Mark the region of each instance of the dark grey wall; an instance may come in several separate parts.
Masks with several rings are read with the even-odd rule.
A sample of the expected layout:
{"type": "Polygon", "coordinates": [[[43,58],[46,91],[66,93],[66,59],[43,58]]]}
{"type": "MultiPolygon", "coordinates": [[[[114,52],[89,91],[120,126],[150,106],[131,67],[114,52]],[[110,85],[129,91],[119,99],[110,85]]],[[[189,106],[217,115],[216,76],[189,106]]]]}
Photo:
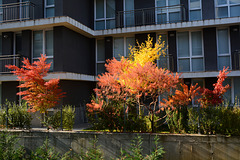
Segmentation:
{"type": "MultiPolygon", "coordinates": [[[[185,10],[186,21],[190,20],[189,19],[189,14],[188,10],[189,10],[188,0],[180,0],[180,4],[184,6],[185,10]]],[[[182,16],[183,16],[183,15],[182,14],[182,16]]]]}
{"type": "Polygon", "coordinates": [[[217,78],[215,77],[211,78],[205,78],[205,88],[207,88],[211,90],[213,90],[214,89],[213,84],[217,82],[217,78]]]}
{"type": "Polygon", "coordinates": [[[215,7],[214,0],[202,0],[202,16],[203,20],[208,19],[214,19],[215,17],[215,7]]]}
{"type": "Polygon", "coordinates": [[[18,100],[18,96],[16,95],[19,91],[17,87],[19,84],[19,82],[18,81],[15,81],[11,82],[2,82],[2,94],[3,92],[2,99],[3,104],[4,103],[6,99],[7,100],[11,102],[17,102],[18,100]]]}
{"type": "Polygon", "coordinates": [[[3,5],[4,4],[13,3],[17,3],[19,1],[17,0],[2,0],[3,5]]]}
{"type": "Polygon", "coordinates": [[[230,35],[231,49],[232,65],[232,69],[239,69],[240,62],[239,61],[239,54],[235,53],[239,51],[240,53],[240,34],[239,25],[234,25],[236,26],[230,26],[230,35]]]}
{"type": "Polygon", "coordinates": [[[32,31],[30,30],[23,30],[22,33],[22,56],[27,57],[25,58],[31,59],[32,45],[31,41],[32,37],[32,31]]]}
{"type": "Polygon", "coordinates": [[[177,51],[176,36],[176,31],[169,31],[168,34],[168,49],[169,55],[172,55],[173,59],[173,63],[171,60],[170,62],[170,66],[173,66],[173,72],[177,72],[177,51]],[[172,63],[174,64],[171,64],[172,63]]]}
{"type": "Polygon", "coordinates": [[[153,37],[153,44],[157,43],[156,42],[156,33],[144,33],[142,34],[135,34],[135,42],[139,42],[140,46],[142,43],[146,43],[145,42],[148,38],[148,36],[149,34],[152,39],[153,37]]]}
{"type": "MultiPolygon", "coordinates": [[[[44,18],[44,0],[30,0],[30,2],[31,2],[35,5],[34,10],[34,18],[37,19],[44,18]]],[[[59,0],[55,0],[55,2],[57,1],[59,0]]]]}
{"type": "Polygon", "coordinates": [[[3,44],[2,49],[2,54],[5,55],[13,55],[13,47],[14,33],[12,32],[3,32],[2,35],[3,39],[2,37],[2,46],[3,44]]]}
{"type": "Polygon", "coordinates": [[[54,71],[74,72],[77,73],[94,75],[95,73],[95,66],[94,68],[95,60],[95,40],[93,39],[88,38],[69,29],[65,27],[61,26],[57,27],[54,27],[54,71]]]}
{"type": "Polygon", "coordinates": [[[94,25],[94,0],[55,0],[55,15],[58,16],[68,16],[91,28],[93,29],[94,25]]]}
{"type": "Polygon", "coordinates": [[[85,104],[90,102],[91,96],[93,93],[93,89],[96,88],[96,84],[95,82],[79,81],[73,81],[61,80],[60,82],[61,90],[62,88],[63,92],[66,92],[66,96],[63,99],[63,104],[66,105],[70,104],[73,105],[77,106],[85,104]]]}
{"type": "MultiPolygon", "coordinates": [[[[123,0],[117,0],[115,1],[116,7],[116,11],[123,11],[123,0]]],[[[138,0],[134,0],[136,1],[138,0]]]]}
{"type": "Polygon", "coordinates": [[[113,37],[105,37],[105,55],[106,61],[108,59],[112,59],[113,57],[113,37]]]}
{"type": "Polygon", "coordinates": [[[204,28],[203,30],[203,34],[204,50],[205,66],[205,70],[208,71],[216,71],[217,69],[217,50],[216,33],[216,28],[204,28]]]}
{"type": "Polygon", "coordinates": [[[155,0],[136,0],[134,1],[135,9],[137,9],[150,8],[155,7],[155,0]]]}

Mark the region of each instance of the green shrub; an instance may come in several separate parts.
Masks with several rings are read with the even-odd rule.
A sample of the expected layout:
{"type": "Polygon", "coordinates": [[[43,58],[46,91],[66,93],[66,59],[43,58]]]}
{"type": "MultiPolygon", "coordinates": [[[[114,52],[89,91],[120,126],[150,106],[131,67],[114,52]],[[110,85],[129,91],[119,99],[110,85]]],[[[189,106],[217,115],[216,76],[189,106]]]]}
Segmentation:
{"type": "Polygon", "coordinates": [[[68,106],[64,106],[63,109],[63,128],[70,131],[71,129],[72,131],[74,123],[75,117],[75,107],[74,107],[70,105],[66,105],[68,106]]]}
{"type": "Polygon", "coordinates": [[[60,128],[61,126],[61,113],[62,112],[58,111],[56,112],[52,115],[48,117],[49,124],[52,128],[56,130],[60,128]]]}
{"type": "Polygon", "coordinates": [[[182,107],[178,107],[174,110],[166,110],[168,127],[169,127],[171,133],[184,133],[188,132],[188,113],[187,106],[180,106],[182,107]]]}
{"type": "Polygon", "coordinates": [[[3,131],[2,132],[0,135],[0,159],[3,160],[22,160],[24,157],[25,152],[23,146],[16,146],[19,140],[16,136],[12,135],[9,135],[7,132],[3,131]]]}
{"type": "Polygon", "coordinates": [[[6,117],[7,115],[8,123],[8,127],[13,128],[18,128],[22,129],[25,128],[29,129],[31,125],[32,116],[31,115],[28,111],[28,108],[27,103],[23,103],[19,104],[13,103],[6,101],[2,108],[1,107],[0,114],[0,121],[1,125],[5,126],[6,124],[6,117]],[[8,107],[8,112],[6,111],[7,109],[8,107]]]}
{"type": "MultiPolygon", "coordinates": [[[[240,135],[240,126],[238,125],[240,122],[240,108],[237,106],[231,107],[227,106],[223,105],[215,107],[200,108],[200,129],[201,133],[206,134],[214,134],[233,135],[240,135]]],[[[198,131],[198,120],[199,114],[197,110],[197,108],[189,108],[188,111],[189,117],[188,121],[189,131],[191,133],[197,133],[198,131]]]]}
{"type": "MultiPolygon", "coordinates": [[[[130,132],[136,131],[137,132],[145,132],[147,131],[147,127],[146,120],[143,116],[138,116],[137,111],[135,104],[130,102],[128,104],[128,112],[124,114],[124,113],[127,108],[127,106],[124,111],[124,104],[121,103],[117,101],[109,101],[108,103],[104,103],[104,105],[101,110],[89,113],[88,111],[88,120],[92,125],[94,130],[108,130],[112,132],[112,131],[123,132],[123,131],[130,132]]],[[[131,101],[130,98],[129,101],[131,101]]]]}

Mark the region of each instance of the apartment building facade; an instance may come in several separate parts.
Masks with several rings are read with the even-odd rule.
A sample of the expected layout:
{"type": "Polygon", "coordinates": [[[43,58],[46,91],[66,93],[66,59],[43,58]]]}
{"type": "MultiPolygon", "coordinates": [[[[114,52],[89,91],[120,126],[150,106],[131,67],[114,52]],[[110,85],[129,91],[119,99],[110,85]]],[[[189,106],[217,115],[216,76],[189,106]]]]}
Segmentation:
{"type": "Polygon", "coordinates": [[[89,101],[93,89],[96,85],[96,78],[98,74],[105,72],[104,65],[107,59],[114,57],[118,59],[122,56],[129,56],[128,45],[135,45],[136,41],[144,42],[149,34],[155,41],[160,35],[167,45],[167,55],[158,59],[158,65],[174,72],[181,72],[185,83],[189,85],[197,83],[201,86],[211,88],[213,83],[215,83],[218,72],[225,66],[232,70],[226,82],[230,84],[231,88],[225,96],[227,100],[232,103],[235,97],[240,97],[240,65],[239,61],[240,47],[240,0],[54,0],[0,0],[0,95],[0,102],[3,103],[5,99],[16,102],[20,99],[16,95],[19,89],[17,87],[19,83],[13,75],[5,68],[5,64],[11,64],[20,65],[20,62],[23,57],[28,58],[32,62],[36,60],[42,54],[47,55],[47,62],[52,62],[51,71],[46,78],[59,78],[61,87],[67,93],[66,97],[62,100],[61,104],[70,104],[78,106],[89,101]]]}

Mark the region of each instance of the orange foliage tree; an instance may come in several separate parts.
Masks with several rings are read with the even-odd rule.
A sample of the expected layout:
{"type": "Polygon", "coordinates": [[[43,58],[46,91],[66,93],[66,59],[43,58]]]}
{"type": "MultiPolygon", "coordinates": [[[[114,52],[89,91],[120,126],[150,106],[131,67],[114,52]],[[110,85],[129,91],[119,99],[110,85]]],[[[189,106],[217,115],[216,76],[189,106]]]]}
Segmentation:
{"type": "Polygon", "coordinates": [[[157,45],[160,43],[156,43],[154,48],[152,44],[152,40],[150,36],[146,42],[146,45],[142,45],[131,49],[132,55],[131,59],[127,59],[123,57],[119,62],[114,57],[113,60],[108,60],[108,64],[105,65],[107,72],[99,76],[98,81],[98,87],[95,91],[98,97],[98,101],[92,100],[91,104],[87,104],[90,112],[102,109],[104,102],[112,100],[118,101],[123,103],[127,103],[127,99],[133,99],[138,106],[140,112],[142,107],[146,108],[150,114],[149,119],[151,122],[151,127],[154,132],[154,117],[155,113],[159,110],[158,103],[158,99],[160,95],[168,91],[172,88],[175,88],[177,83],[179,82],[179,78],[178,74],[174,75],[169,71],[165,69],[159,68],[154,63],[160,54],[158,54],[165,45],[157,45]]]}
{"type": "Polygon", "coordinates": [[[23,89],[23,90],[16,94],[19,95],[23,96],[22,99],[26,100],[26,101],[30,107],[29,111],[32,112],[40,111],[42,113],[46,113],[49,108],[55,107],[59,100],[63,97],[65,93],[60,89],[59,88],[59,79],[52,79],[48,81],[46,81],[43,79],[47,74],[50,68],[51,64],[51,63],[47,64],[46,61],[46,57],[42,54],[40,59],[39,57],[39,61],[34,61],[33,64],[30,64],[29,60],[24,58],[25,59],[21,62],[23,63],[22,68],[18,68],[17,66],[13,65],[6,65],[6,67],[12,70],[11,72],[17,75],[18,79],[21,83],[18,87],[23,89]]]}

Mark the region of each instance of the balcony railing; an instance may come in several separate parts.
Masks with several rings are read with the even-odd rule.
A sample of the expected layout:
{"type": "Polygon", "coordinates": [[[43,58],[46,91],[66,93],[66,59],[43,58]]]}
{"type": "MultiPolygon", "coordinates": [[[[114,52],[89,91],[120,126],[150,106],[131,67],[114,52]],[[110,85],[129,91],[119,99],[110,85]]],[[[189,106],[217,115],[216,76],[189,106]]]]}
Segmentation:
{"type": "Polygon", "coordinates": [[[19,55],[4,55],[0,56],[0,74],[5,73],[10,73],[11,69],[10,71],[9,69],[4,66],[6,65],[15,65],[19,67],[20,67],[21,62],[22,58],[21,60],[22,57],[19,55]]]}
{"type": "Polygon", "coordinates": [[[4,22],[19,21],[34,19],[34,4],[30,2],[23,2],[19,3],[15,3],[7,4],[0,5],[0,23],[4,22]]]}
{"type": "Polygon", "coordinates": [[[157,60],[158,67],[161,68],[162,68],[172,71],[174,70],[174,65],[173,56],[171,55],[164,55],[166,56],[161,55],[159,58],[159,60],[157,60]]]}
{"type": "Polygon", "coordinates": [[[182,22],[186,21],[186,10],[184,6],[182,5],[176,5],[174,6],[157,7],[153,8],[140,9],[128,11],[121,11],[117,12],[116,17],[116,27],[119,28],[130,27],[148,25],[160,24],[173,23],[182,22]]]}

